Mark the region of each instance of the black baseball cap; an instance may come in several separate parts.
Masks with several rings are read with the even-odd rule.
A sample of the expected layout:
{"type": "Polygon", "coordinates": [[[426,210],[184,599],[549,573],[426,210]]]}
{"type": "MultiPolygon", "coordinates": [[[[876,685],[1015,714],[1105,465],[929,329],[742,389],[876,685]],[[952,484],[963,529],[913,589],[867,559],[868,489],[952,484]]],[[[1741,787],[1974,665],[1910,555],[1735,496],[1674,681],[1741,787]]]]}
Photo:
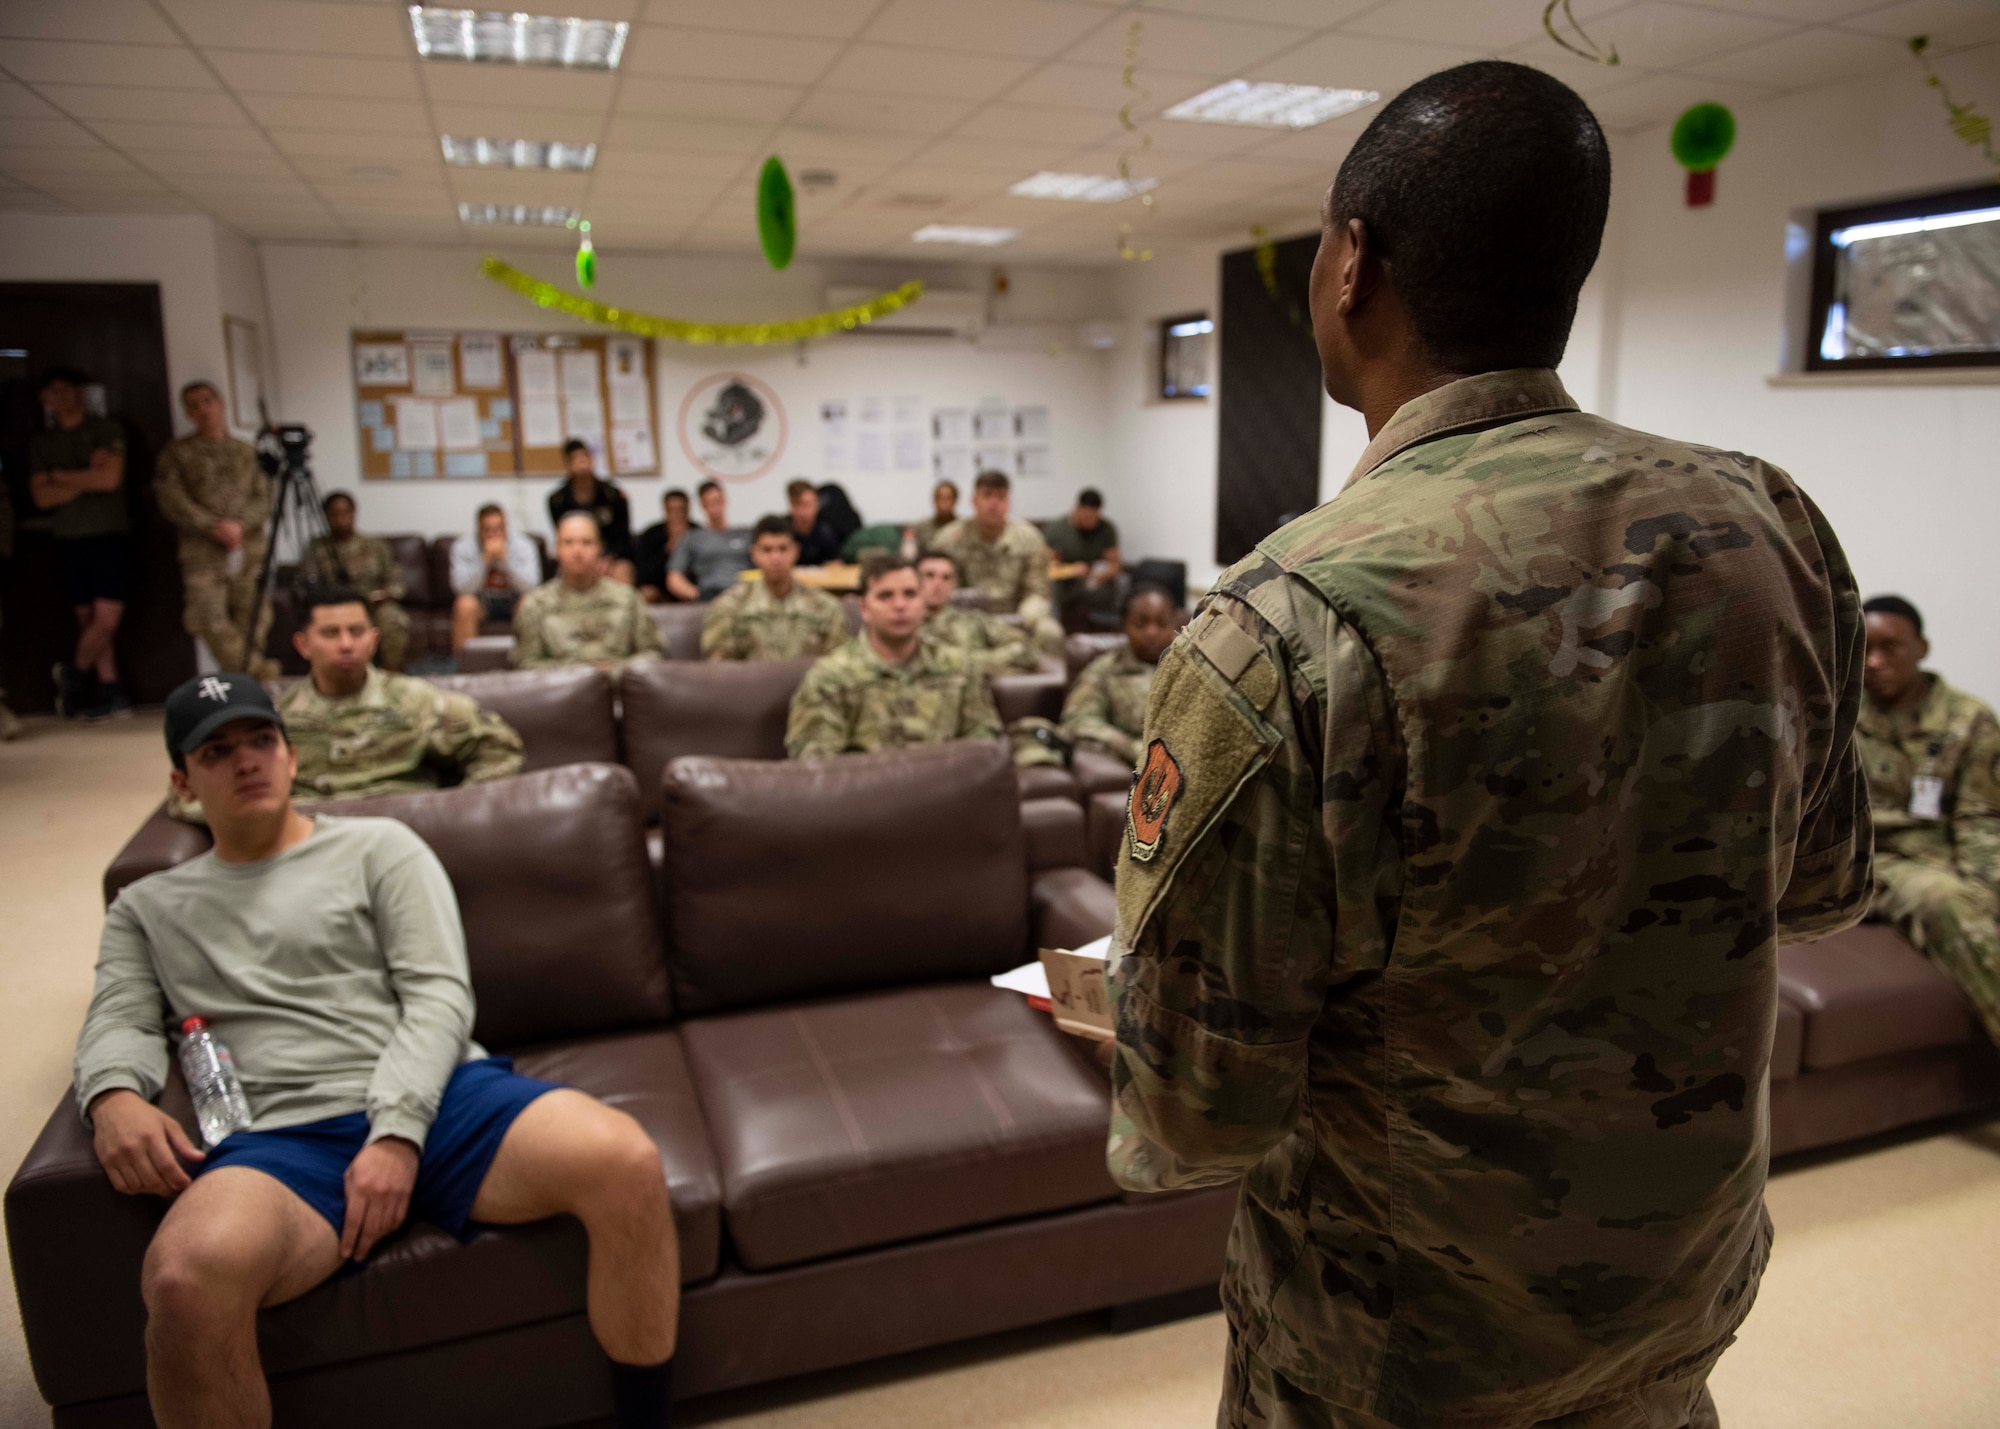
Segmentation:
{"type": "Polygon", "coordinates": [[[177,687],[167,698],[165,713],[165,737],[170,754],[183,757],[191,753],[219,727],[239,719],[259,719],[285,727],[272,699],[259,681],[247,674],[232,671],[196,676],[177,687]]]}

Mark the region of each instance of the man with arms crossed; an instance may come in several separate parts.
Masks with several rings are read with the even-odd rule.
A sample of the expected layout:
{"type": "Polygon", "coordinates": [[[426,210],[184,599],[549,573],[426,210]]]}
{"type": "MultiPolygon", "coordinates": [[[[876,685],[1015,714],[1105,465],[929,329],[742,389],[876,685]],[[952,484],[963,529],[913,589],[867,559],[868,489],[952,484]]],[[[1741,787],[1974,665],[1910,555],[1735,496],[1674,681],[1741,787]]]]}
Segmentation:
{"type": "Polygon", "coordinates": [[[452,644],[454,653],[478,633],[483,621],[511,622],[520,599],[541,585],[541,560],[533,539],[522,533],[510,534],[504,509],[490,502],[478,509],[475,534],[461,535],[454,540],[450,555],[450,573],[454,596],[452,644]]]}
{"type": "Polygon", "coordinates": [[[704,614],[700,653],[705,660],[783,660],[820,657],[848,641],[847,619],[839,601],[824,591],[797,584],[794,575],[800,547],[788,518],[772,515],[760,519],[753,531],[751,556],[761,579],[740,581],[713,602],[704,614]]]}
{"type": "Polygon", "coordinates": [[[1327,199],[1309,301],[1327,392],[1364,415],[1372,440],[1340,495],[1269,537],[1224,576],[1156,673],[1118,873],[1111,1169],[1132,1190],[1244,1181],[1221,1292],[1231,1328],[1220,1423],[1265,1426],[1665,1429],[1716,1423],[1706,1378],[1750,1307],[1767,1257],[1768,1071],[1777,1003],[1776,944],[1835,931],[1860,916],[1869,894],[1869,822],[1852,736],[1861,696],[1861,612],[1850,569],[1828,524],[1789,476],[1754,458],[1636,432],[1579,412],[1555,375],[1608,209],[1610,154],[1591,111],[1557,79],[1520,65],[1478,61],[1420,80],[1384,106],[1347,155],[1327,199]]]}
{"type": "Polygon", "coordinates": [[[249,669],[265,677],[277,675],[277,663],[261,654],[272,613],[258,586],[268,535],[273,489],[250,444],[229,436],[225,403],[214,385],[200,380],[182,389],[182,404],[195,432],[169,443],[156,464],[154,490],[161,511],[179,530],[179,557],[184,583],[184,625],[223,669],[249,669]],[[253,601],[258,612],[250,630],[253,601]]]}
{"type": "Polygon", "coordinates": [[[589,1320],[610,1362],[621,1426],[666,1424],[678,1309],[677,1245],[658,1150],[635,1120],[579,1092],[517,1075],[470,1039],[474,1010],[462,927],[451,884],[434,854],[407,826],[387,818],[305,817],[290,802],[295,758],[276,708],[250,676],[231,673],[193,678],[169,696],[165,725],[176,791],[203,804],[216,842],[211,852],[127,887],[107,913],[92,998],[76,1048],[75,1087],[101,1163],[118,1191],[173,1198],[143,1263],[149,1398],[160,1429],[269,1425],[271,1408],[257,1353],[256,1311],[303,1295],[414,1216],[464,1238],[477,1223],[516,1224],[565,1213],[581,1219],[589,1238],[589,1320]],[[231,1050],[254,1120],[203,1154],[153,1101],[167,1079],[173,1028],[198,1015],[231,1050]]]}
{"type": "Polygon", "coordinates": [[[133,707],[118,678],[115,643],[130,588],[133,559],[126,492],[124,436],[118,423],[86,411],[87,376],[77,371],[58,368],[43,374],[36,393],[54,425],[29,437],[30,499],[38,510],[50,512],[56,567],[64,598],[74,611],[79,633],[72,658],[57,667],[58,712],[67,718],[101,719],[127,714],[133,707]]]}

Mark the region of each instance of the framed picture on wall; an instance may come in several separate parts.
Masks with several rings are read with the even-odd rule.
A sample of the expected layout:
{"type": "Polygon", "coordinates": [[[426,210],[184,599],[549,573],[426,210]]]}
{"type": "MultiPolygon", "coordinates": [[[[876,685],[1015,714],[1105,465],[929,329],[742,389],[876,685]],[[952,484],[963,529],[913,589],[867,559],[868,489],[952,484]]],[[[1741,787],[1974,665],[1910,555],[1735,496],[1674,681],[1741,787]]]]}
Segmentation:
{"type": "Polygon", "coordinates": [[[240,430],[255,431],[261,426],[261,349],[257,325],[239,318],[225,317],[224,323],[229,379],[230,424],[240,430]]]}

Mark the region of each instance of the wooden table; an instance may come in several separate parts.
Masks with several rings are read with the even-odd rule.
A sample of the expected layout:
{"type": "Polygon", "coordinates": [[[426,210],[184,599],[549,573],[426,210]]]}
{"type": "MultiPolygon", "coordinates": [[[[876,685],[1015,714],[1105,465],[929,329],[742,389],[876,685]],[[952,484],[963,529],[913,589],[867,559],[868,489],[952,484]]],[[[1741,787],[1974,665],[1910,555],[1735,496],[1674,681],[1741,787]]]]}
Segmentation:
{"type": "MultiPolygon", "coordinates": [[[[837,594],[859,591],[860,569],[859,564],[830,563],[820,566],[795,567],[793,575],[796,584],[837,594]]],[[[753,567],[740,572],[739,579],[745,581],[758,581],[762,579],[762,572],[753,567]]]]}

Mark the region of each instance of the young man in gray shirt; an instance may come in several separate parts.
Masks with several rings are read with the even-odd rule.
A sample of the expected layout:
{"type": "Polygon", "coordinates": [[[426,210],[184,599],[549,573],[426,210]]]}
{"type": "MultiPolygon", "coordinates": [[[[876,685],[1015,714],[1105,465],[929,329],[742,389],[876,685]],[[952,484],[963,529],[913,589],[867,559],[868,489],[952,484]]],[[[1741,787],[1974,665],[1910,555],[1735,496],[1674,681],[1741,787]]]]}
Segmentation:
{"type": "Polygon", "coordinates": [[[93,995],[75,1054],[75,1088],[100,1161],[118,1191],[173,1198],[143,1264],[149,1399],[160,1426],[269,1425],[271,1409],[256,1346],[256,1311],[303,1295],[413,1216],[468,1239],[474,1223],[515,1224],[567,1213],[581,1219],[589,1236],[590,1323],[611,1364],[620,1427],[668,1423],[679,1286],[677,1242],[657,1148],[634,1119],[579,1092],[514,1074],[508,1058],[492,1058],[470,1037],[474,1010],[464,936],[453,890],[435,855],[405,824],[386,818],[303,816],[289,798],[297,760],[272,700],[247,674],[190,679],[168,698],[166,732],[176,793],[200,801],[216,843],[208,854],[128,886],[106,914],[93,995]],[[171,1029],[198,1015],[231,1050],[254,1120],[204,1154],[153,1100],[167,1080],[171,1029]]]}
{"type": "Polygon", "coordinates": [[[698,488],[697,497],[708,525],[689,529],[670,558],[667,580],[669,593],[678,601],[712,600],[736,585],[741,572],[750,567],[751,532],[728,528],[726,517],[726,495],[718,482],[709,479],[698,488]]]}

